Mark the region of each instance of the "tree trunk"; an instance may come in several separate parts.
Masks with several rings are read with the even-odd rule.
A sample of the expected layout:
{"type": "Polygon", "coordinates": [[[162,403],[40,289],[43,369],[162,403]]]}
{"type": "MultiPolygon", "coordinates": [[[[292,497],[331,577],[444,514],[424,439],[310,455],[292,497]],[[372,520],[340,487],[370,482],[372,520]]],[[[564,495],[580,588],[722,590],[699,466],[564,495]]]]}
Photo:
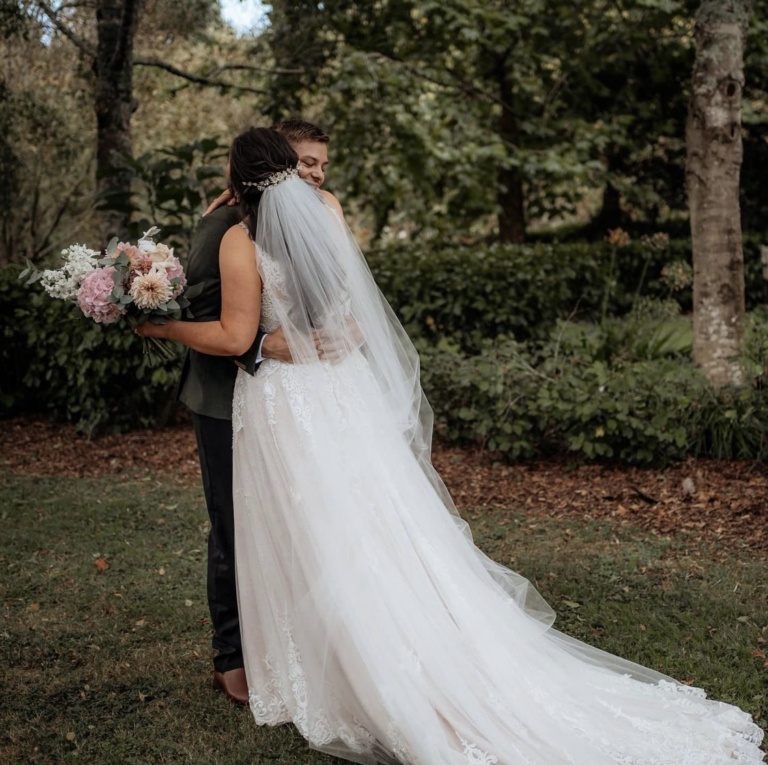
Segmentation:
{"type": "MultiPolygon", "coordinates": [[[[621,203],[621,192],[614,186],[610,180],[607,180],[603,189],[601,209],[595,218],[591,221],[590,228],[604,236],[608,230],[619,228],[624,224],[621,203]]],[[[603,159],[606,171],[613,169],[610,156],[607,156],[603,159]]]]}
{"type": "Polygon", "coordinates": [[[501,208],[498,217],[500,241],[506,243],[524,243],[526,232],[524,210],[524,196],[523,185],[518,172],[515,168],[508,169],[500,168],[498,176],[499,191],[497,197],[498,203],[501,208]]]}
{"type": "Polygon", "coordinates": [[[268,38],[270,49],[274,58],[274,73],[270,80],[270,102],[263,108],[273,121],[288,118],[295,118],[304,112],[303,94],[314,89],[314,79],[325,65],[330,47],[324,43],[322,30],[328,22],[322,17],[331,12],[312,0],[274,0],[269,11],[270,27],[268,38]]]}
{"type": "Polygon", "coordinates": [[[17,197],[22,169],[21,163],[14,148],[13,119],[16,106],[4,80],[0,77],[0,175],[3,180],[0,186],[0,266],[10,263],[16,254],[20,259],[21,253],[16,253],[15,228],[14,205],[18,203],[17,197]]]}
{"type": "Polygon", "coordinates": [[[95,78],[94,101],[97,120],[97,188],[100,201],[99,207],[103,212],[103,232],[105,240],[113,235],[124,234],[130,219],[129,198],[132,173],[123,160],[123,155],[132,156],[130,122],[133,109],[132,74],[134,40],[142,5],[142,0],[98,0],[96,8],[97,30],[97,52],[93,64],[95,78]]]}
{"type": "Polygon", "coordinates": [[[696,52],[686,132],[687,156],[686,176],[692,237],[694,280],[694,323],[693,344],[694,358],[715,387],[743,383],[743,372],[739,360],[743,342],[745,308],[742,241],[739,200],[739,178],[742,159],[741,114],[741,98],[744,81],[743,64],[743,49],[749,13],[750,0],[703,0],[696,19],[696,52]]]}
{"type": "Polygon", "coordinates": [[[760,254],[762,270],[764,302],[768,303],[768,246],[762,245],[760,247],[760,254]]]}
{"type": "MultiPolygon", "coordinates": [[[[507,243],[522,243],[525,239],[526,230],[523,182],[517,167],[500,167],[497,176],[497,200],[500,210],[498,216],[500,242],[507,243]]],[[[519,147],[520,134],[513,108],[514,95],[506,71],[506,56],[497,65],[500,99],[502,104],[499,122],[499,134],[506,147],[519,147]]]]}

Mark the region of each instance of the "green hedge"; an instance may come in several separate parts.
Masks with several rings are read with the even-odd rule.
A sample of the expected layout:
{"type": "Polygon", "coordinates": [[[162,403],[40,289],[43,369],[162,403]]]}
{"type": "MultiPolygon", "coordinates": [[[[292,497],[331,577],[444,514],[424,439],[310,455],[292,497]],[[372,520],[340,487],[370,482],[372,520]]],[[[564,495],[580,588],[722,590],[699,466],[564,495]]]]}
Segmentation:
{"type": "Polygon", "coordinates": [[[675,353],[654,358],[607,362],[555,340],[534,351],[510,338],[503,338],[493,343],[485,343],[479,355],[468,356],[446,342],[422,347],[422,379],[427,396],[434,408],[439,432],[451,442],[480,445],[511,459],[542,457],[566,451],[584,459],[603,459],[634,463],[664,462],[690,455],[735,459],[766,459],[768,455],[768,389],[750,385],[715,392],[687,356],[675,353]]]}
{"type": "Polygon", "coordinates": [[[0,415],[5,417],[26,412],[34,412],[73,422],[86,433],[102,430],[117,431],[150,426],[167,418],[172,410],[183,351],[179,346],[176,358],[160,366],[152,366],[142,352],[141,340],[125,327],[99,325],[84,317],[75,305],[47,298],[38,285],[26,288],[18,280],[20,268],[12,266],[0,269],[0,335],[2,342],[0,356],[3,372],[0,388],[0,415]]]}
{"type": "MultiPolygon", "coordinates": [[[[638,311],[638,296],[669,299],[670,291],[660,272],[666,264],[688,258],[688,242],[680,241],[658,249],[637,242],[621,248],[598,244],[420,248],[412,246],[371,253],[367,259],[381,287],[421,348],[424,386],[435,410],[441,432],[452,441],[480,443],[511,458],[533,457],[566,450],[584,457],[643,462],[697,454],[728,457],[765,458],[768,409],[765,391],[752,387],[714,394],[690,361],[690,323],[638,311]]],[[[37,412],[74,422],[85,432],[151,426],[171,413],[183,350],[179,347],[177,359],[155,368],[141,355],[140,340],[126,329],[99,326],[81,316],[78,308],[48,299],[37,285],[28,289],[18,282],[19,267],[0,268],[0,363],[4,367],[0,389],[0,417],[22,412],[37,412]]],[[[749,303],[763,298],[756,242],[745,247],[749,303]]],[[[756,324],[752,353],[756,368],[764,364],[768,347],[768,321],[751,317],[756,324]]],[[[689,305],[690,293],[675,292],[677,305],[689,305]]]]}
{"type": "MultiPolygon", "coordinates": [[[[471,353],[485,339],[508,334],[519,340],[545,337],[559,319],[571,317],[582,322],[627,314],[640,295],[662,299],[672,294],[662,277],[662,267],[676,261],[691,262],[689,240],[678,240],[658,248],[637,240],[624,247],[614,247],[606,242],[520,245],[407,245],[370,252],[366,256],[381,289],[411,334],[434,341],[447,336],[471,353]]],[[[765,301],[766,288],[761,276],[758,241],[745,240],[745,275],[748,308],[765,301]]],[[[690,287],[674,294],[683,312],[691,309],[690,287]]]]}

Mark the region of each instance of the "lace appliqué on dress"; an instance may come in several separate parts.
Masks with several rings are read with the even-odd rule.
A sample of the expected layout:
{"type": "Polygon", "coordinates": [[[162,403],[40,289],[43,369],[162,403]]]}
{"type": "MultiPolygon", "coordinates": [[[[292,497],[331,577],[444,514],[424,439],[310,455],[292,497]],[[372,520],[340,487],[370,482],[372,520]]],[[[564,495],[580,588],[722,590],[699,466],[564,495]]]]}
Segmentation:
{"type": "Polygon", "coordinates": [[[497,757],[482,750],[474,744],[469,742],[457,734],[460,741],[464,749],[464,754],[466,758],[468,765],[495,765],[499,762],[497,757]]]}
{"type": "Polygon", "coordinates": [[[291,717],[281,700],[279,690],[278,673],[274,668],[270,659],[266,658],[264,662],[268,679],[266,691],[263,695],[258,693],[253,689],[249,687],[249,706],[257,724],[273,726],[290,721],[291,717]]]}
{"type": "Polygon", "coordinates": [[[235,445],[237,434],[243,429],[243,411],[245,407],[245,391],[244,386],[246,382],[245,375],[242,371],[238,371],[233,392],[232,413],[233,449],[235,445]]]}
{"type": "Polygon", "coordinates": [[[376,741],[368,730],[354,720],[351,725],[334,720],[323,710],[310,706],[308,689],[301,654],[295,642],[288,617],[284,615],[281,628],[286,646],[287,678],[290,688],[290,698],[284,699],[281,693],[281,680],[285,681],[286,677],[276,666],[275,660],[267,656],[264,660],[265,673],[268,678],[265,689],[260,694],[254,689],[249,689],[249,706],[257,724],[272,726],[287,722],[293,722],[304,737],[314,746],[324,746],[339,740],[353,752],[370,752],[376,741]]]}
{"type": "Polygon", "coordinates": [[[258,268],[262,278],[263,285],[260,324],[263,331],[268,332],[275,331],[279,325],[278,315],[275,307],[278,302],[285,299],[285,277],[279,265],[263,252],[258,254],[258,268]]]}

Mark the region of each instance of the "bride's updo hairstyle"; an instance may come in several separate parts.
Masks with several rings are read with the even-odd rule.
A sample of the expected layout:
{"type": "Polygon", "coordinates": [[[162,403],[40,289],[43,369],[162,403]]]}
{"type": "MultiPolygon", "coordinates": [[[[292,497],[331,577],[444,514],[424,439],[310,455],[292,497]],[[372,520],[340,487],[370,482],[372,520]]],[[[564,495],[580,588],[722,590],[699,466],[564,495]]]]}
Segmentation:
{"type": "Polygon", "coordinates": [[[277,174],[295,169],[298,163],[298,156],[285,137],[279,133],[269,128],[251,128],[236,137],[233,141],[229,156],[229,172],[231,186],[239,197],[242,217],[248,228],[251,238],[255,239],[258,206],[265,189],[277,174]]]}

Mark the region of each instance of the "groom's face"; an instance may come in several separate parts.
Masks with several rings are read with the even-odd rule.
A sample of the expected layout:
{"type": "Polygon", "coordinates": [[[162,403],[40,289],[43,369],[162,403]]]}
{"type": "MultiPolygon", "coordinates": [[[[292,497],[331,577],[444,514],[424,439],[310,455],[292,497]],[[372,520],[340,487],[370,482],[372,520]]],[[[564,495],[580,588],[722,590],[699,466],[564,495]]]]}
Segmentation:
{"type": "Polygon", "coordinates": [[[325,173],[329,163],[328,156],[327,143],[312,141],[302,141],[292,145],[299,158],[299,173],[300,177],[317,188],[321,187],[325,179],[325,173]]]}

